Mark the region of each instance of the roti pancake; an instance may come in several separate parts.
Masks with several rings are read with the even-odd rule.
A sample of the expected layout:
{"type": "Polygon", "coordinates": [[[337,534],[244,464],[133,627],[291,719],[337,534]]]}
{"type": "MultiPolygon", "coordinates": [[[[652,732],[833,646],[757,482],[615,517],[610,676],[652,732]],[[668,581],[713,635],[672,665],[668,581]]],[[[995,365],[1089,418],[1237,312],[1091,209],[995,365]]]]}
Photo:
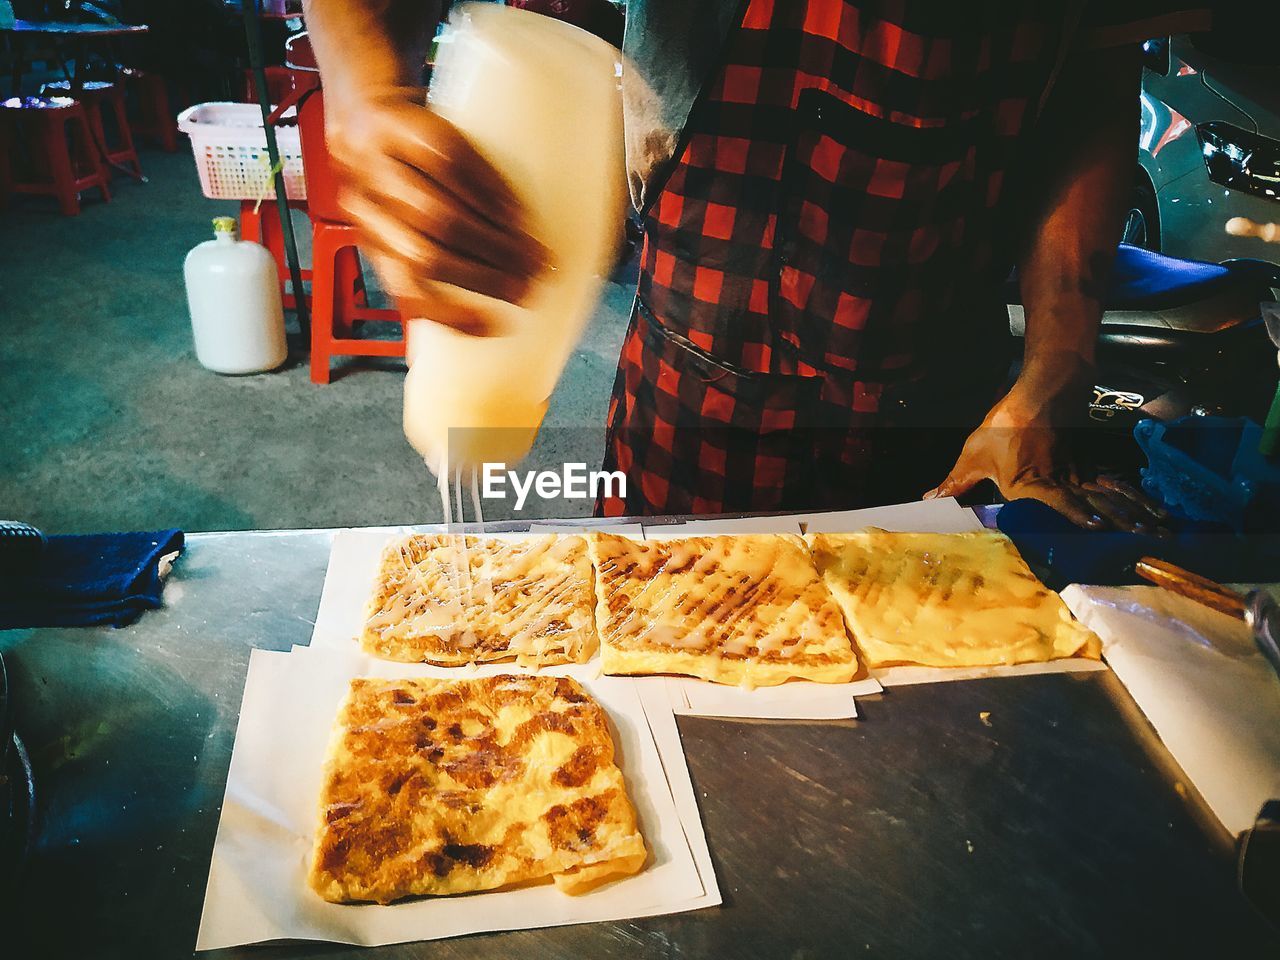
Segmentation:
{"type": "Polygon", "coordinates": [[[360,639],[364,650],[381,658],[449,666],[514,659],[522,665],[543,665],[587,661],[595,651],[597,642],[593,618],[592,570],[584,539],[574,536],[541,536],[507,540],[441,535],[414,535],[392,542],[384,549],[374,591],[366,607],[366,622],[360,639]]]}
{"type": "Polygon", "coordinates": [[[870,667],[906,664],[941,666],[982,666],[1044,661],[1073,656],[1099,658],[1101,646],[1095,635],[1073,619],[1060,597],[1040,583],[1006,536],[993,531],[944,534],[892,532],[871,528],[852,534],[812,534],[808,538],[817,567],[840,605],[859,651],[870,667]]]}
{"type": "Polygon", "coordinates": [[[336,720],[320,800],[320,818],[309,875],[310,886],[328,902],[389,902],[408,896],[457,894],[552,877],[559,888],[573,894],[609,878],[639,872],[648,856],[625,787],[603,709],[572,679],[533,675],[501,676],[461,680],[354,679],[336,720]]]}
{"type": "Polygon", "coordinates": [[[645,542],[608,534],[595,534],[588,539],[596,575],[596,617],[605,674],[683,674],[721,683],[754,686],[776,685],[793,678],[844,683],[854,677],[859,667],[838,608],[818,575],[803,541],[798,536],[777,534],[698,537],[645,542]]]}

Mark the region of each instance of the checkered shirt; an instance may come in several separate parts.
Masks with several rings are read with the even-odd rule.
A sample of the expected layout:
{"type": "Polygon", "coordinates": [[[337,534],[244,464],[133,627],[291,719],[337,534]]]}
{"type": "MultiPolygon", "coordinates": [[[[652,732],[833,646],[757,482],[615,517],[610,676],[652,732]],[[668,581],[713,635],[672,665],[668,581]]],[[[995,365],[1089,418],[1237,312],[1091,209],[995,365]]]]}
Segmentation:
{"type": "Polygon", "coordinates": [[[606,468],[628,474],[627,496],[598,504],[606,515],[812,509],[915,496],[943,478],[964,436],[989,408],[1007,365],[1007,320],[999,287],[1010,266],[1002,199],[1026,129],[1076,22],[1069,3],[749,0],[741,26],[728,40],[722,64],[691,112],[677,161],[647,214],[637,301],[622,352],[608,417],[606,468]],[[882,493],[875,486],[887,471],[901,481],[882,493]]]}

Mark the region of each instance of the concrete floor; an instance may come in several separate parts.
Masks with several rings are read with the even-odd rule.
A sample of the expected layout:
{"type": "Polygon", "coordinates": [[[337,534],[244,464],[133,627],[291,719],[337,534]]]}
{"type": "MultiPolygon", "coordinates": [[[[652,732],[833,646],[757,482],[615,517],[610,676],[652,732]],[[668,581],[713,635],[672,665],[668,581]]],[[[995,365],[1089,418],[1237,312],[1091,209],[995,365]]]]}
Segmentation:
{"type": "MultiPolygon", "coordinates": [[[[89,199],[80,217],[64,218],[44,199],[20,198],[0,218],[0,518],[23,519],[53,533],[179,527],[188,531],[288,528],[426,522],[440,519],[441,507],[434,483],[401,434],[400,423],[402,363],[350,362],[329,387],[309,383],[305,346],[295,342],[290,362],[278,373],[226,378],[205,370],[195,360],[182,280],[182,259],[189,248],[209,236],[211,217],[236,211],[236,204],[203,199],[190,153],[143,153],[147,184],[117,179],[111,204],[89,199]]],[[[635,281],[635,262],[621,267],[564,374],[531,461],[548,464],[572,460],[599,465],[606,406],[635,281]]],[[[580,501],[575,512],[588,513],[590,504],[580,501]]],[[[516,514],[488,509],[485,517],[516,514]]]]}

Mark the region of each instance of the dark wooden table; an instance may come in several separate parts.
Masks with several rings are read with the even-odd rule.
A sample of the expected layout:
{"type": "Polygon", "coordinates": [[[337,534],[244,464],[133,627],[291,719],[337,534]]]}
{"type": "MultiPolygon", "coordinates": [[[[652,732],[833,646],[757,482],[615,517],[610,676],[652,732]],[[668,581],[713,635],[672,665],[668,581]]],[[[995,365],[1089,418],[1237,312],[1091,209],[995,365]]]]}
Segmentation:
{"type": "MultiPolygon", "coordinates": [[[[15,95],[21,95],[21,82],[25,67],[23,52],[23,41],[25,37],[38,36],[50,38],[60,45],[69,46],[76,66],[74,71],[68,71],[68,78],[72,86],[73,94],[79,90],[82,82],[80,78],[82,64],[92,41],[108,41],[115,38],[146,33],[150,28],[143,24],[75,23],[52,21],[14,20],[13,25],[3,29],[14,37],[12,90],[15,95]]],[[[63,57],[64,67],[68,57],[63,57]]]]}
{"type": "MultiPolygon", "coordinates": [[[[70,87],[71,97],[78,97],[83,89],[84,64],[92,42],[107,42],[120,37],[141,35],[149,31],[149,26],[144,24],[104,23],[76,23],[53,21],[33,21],[20,19],[14,21],[13,25],[4,29],[13,36],[12,52],[13,60],[11,88],[14,94],[20,96],[25,64],[23,38],[35,36],[50,38],[59,46],[59,56],[70,87]],[[74,70],[67,67],[68,59],[74,62],[74,70]],[[70,47],[70,57],[65,54],[64,47],[70,47]]],[[[102,162],[139,181],[146,180],[139,172],[130,167],[112,163],[106,155],[105,143],[95,145],[102,156],[102,162]]]]}
{"type": "Polygon", "coordinates": [[[146,25],[138,24],[92,22],[79,23],[55,21],[38,21],[17,19],[13,25],[4,29],[16,33],[53,35],[75,37],[96,37],[121,36],[146,32],[150,28],[146,25]]]}
{"type": "MultiPolygon", "coordinates": [[[[1112,674],[1099,672],[899,687],[860,702],[857,722],[780,723],[681,718],[679,724],[725,904],[718,908],[649,919],[475,936],[372,950],[310,942],[222,951],[208,956],[254,958],[473,958],[477,960],[596,958],[1018,958],[1280,958],[1280,935],[1256,916],[1235,890],[1232,846],[1112,674]]],[[[49,629],[0,632],[15,692],[18,726],[32,752],[40,793],[41,837],[9,922],[0,953],[6,959],[187,957],[193,949],[250,650],[309,642],[332,532],[194,534],[166,590],[166,606],[127,629],[49,629]]]]}

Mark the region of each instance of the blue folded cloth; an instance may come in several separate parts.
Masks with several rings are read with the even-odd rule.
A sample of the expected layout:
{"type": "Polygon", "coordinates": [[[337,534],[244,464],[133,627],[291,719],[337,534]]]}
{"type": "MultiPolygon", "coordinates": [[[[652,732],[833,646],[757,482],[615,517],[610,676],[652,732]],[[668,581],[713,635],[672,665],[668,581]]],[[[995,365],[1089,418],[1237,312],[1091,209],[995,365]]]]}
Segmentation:
{"type": "MultiPolygon", "coordinates": [[[[160,531],[47,537],[43,548],[35,558],[30,555],[29,543],[20,545],[24,552],[20,561],[6,564],[0,556],[0,567],[10,571],[0,579],[0,629],[37,626],[126,625],[137,619],[145,610],[160,607],[163,584],[159,569],[161,558],[182,551],[185,536],[178,529],[160,531]]],[[[7,548],[0,538],[0,553],[7,548]]]]}
{"type": "Polygon", "coordinates": [[[1050,588],[1059,589],[1070,583],[1117,585],[1143,583],[1134,571],[1135,562],[1146,555],[1164,560],[1216,581],[1226,583],[1270,582],[1280,580],[1280,537],[1273,535],[1237,535],[1225,526],[1172,518],[1168,524],[1173,536],[1167,538],[1113,531],[1083,530],[1045,504],[1032,500],[1016,500],[1002,506],[997,517],[997,528],[1011,538],[1021,554],[1050,588]]]}

